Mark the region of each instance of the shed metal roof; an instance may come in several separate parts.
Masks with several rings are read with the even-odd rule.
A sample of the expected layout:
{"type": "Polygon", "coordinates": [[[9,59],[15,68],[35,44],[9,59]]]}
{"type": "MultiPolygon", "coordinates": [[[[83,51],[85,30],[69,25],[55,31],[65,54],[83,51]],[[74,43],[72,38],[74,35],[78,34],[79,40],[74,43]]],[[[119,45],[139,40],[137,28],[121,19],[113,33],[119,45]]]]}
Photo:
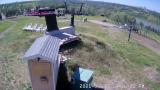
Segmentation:
{"type": "Polygon", "coordinates": [[[24,60],[32,60],[37,58],[41,58],[45,60],[49,60],[47,61],[53,62],[57,60],[59,51],[60,45],[61,40],[55,37],[47,35],[44,36],[36,39],[35,41],[26,53],[25,52],[24,60]]]}

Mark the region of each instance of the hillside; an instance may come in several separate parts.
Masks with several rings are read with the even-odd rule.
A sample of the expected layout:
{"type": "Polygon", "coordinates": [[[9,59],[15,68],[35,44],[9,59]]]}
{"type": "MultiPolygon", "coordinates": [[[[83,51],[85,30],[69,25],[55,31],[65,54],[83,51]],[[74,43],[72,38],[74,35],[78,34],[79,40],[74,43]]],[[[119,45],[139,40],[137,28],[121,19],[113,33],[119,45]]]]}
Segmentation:
{"type": "MultiPolygon", "coordinates": [[[[76,28],[77,34],[79,34],[82,40],[82,43],[75,47],[70,49],[70,50],[63,53],[67,56],[71,58],[67,63],[68,70],[70,75],[72,72],[72,67],[76,64],[84,68],[89,68],[95,71],[94,77],[93,86],[99,87],[108,83],[112,86],[117,85],[125,86],[128,85],[136,85],[134,90],[144,89],[140,87],[143,86],[149,90],[155,90],[159,89],[159,74],[160,64],[159,60],[160,56],[149,49],[143,46],[136,41],[131,39],[131,43],[127,41],[127,33],[123,32],[116,32],[101,26],[87,22],[85,23],[80,22],[76,22],[76,28]],[[141,85],[141,86],[137,87],[137,85],[141,85]]],[[[20,17],[12,20],[17,22],[16,26],[3,37],[0,41],[0,64],[1,68],[0,73],[1,80],[0,89],[5,90],[28,90],[30,86],[28,78],[29,78],[27,67],[26,63],[21,61],[25,52],[29,47],[36,37],[43,35],[42,33],[38,33],[26,32],[22,31],[22,28],[25,24],[30,22],[35,23],[35,22],[40,23],[44,23],[44,19],[41,19],[33,17],[20,17]]],[[[68,25],[68,23],[62,21],[59,17],[59,23],[60,27],[68,25]]]]}
{"type": "MultiPolygon", "coordinates": [[[[89,15],[99,15],[103,14],[107,16],[112,15],[114,13],[118,13],[116,14],[123,13],[133,16],[145,19],[146,20],[148,20],[159,24],[160,22],[160,14],[156,12],[145,9],[147,8],[142,8],[129,6],[117,4],[104,2],[96,1],[87,1],[83,2],[86,3],[85,7],[84,7],[86,12],[87,11],[89,15]]],[[[16,3],[4,4],[0,5],[2,13],[3,12],[5,12],[5,10],[13,8],[12,9],[16,8],[15,9],[21,8],[19,9],[31,8],[35,6],[49,6],[57,8],[58,7],[63,7],[63,8],[65,7],[64,2],[64,0],[48,0],[46,1],[39,1],[35,2],[35,1],[22,2],[16,3]]],[[[75,8],[76,7],[80,7],[80,5],[76,4],[75,5],[72,3],[80,3],[83,1],[79,0],[67,0],[68,7],[72,6],[73,4],[75,8]]]]}
{"type": "MultiPolygon", "coordinates": [[[[73,46],[72,44],[69,46],[61,50],[61,53],[69,59],[66,61],[67,73],[69,77],[73,74],[73,70],[75,66],[79,66],[83,68],[90,69],[94,71],[92,86],[98,90],[160,90],[160,35],[159,31],[153,28],[153,24],[160,25],[160,14],[155,12],[140,8],[110,3],[99,2],[93,1],[87,1],[85,7],[83,8],[88,14],[81,16],[75,15],[75,24],[76,34],[81,38],[81,42],[73,46]],[[128,43],[128,29],[119,27],[123,25],[133,20],[133,19],[137,19],[135,20],[142,19],[138,23],[137,21],[135,25],[138,30],[131,33],[131,39],[128,43]],[[151,27],[145,27],[145,22],[153,23],[151,24],[147,24],[151,27]],[[87,18],[86,23],[81,20],[85,18],[87,18]],[[143,22],[143,26],[140,25],[140,22],[143,22]]],[[[35,40],[35,39],[44,35],[44,33],[40,32],[28,32],[21,30],[25,25],[30,23],[45,24],[44,18],[28,16],[23,16],[23,10],[26,9],[32,8],[33,6],[40,5],[53,7],[64,8],[63,0],[53,0],[46,2],[36,2],[32,1],[28,2],[15,3],[0,5],[0,11],[4,13],[11,13],[11,17],[17,15],[17,17],[0,21],[0,90],[31,90],[31,86],[28,69],[27,63],[22,61],[25,53],[35,40]]],[[[67,15],[63,17],[57,17],[59,27],[69,26],[70,16],[71,15],[67,15]]],[[[75,7],[79,10],[79,5],[75,5],[69,2],[69,8],[75,7]]],[[[77,0],[70,0],[70,2],[80,2],[77,0]]]]}
{"type": "MultiPolygon", "coordinates": [[[[142,22],[143,27],[144,27],[149,30],[160,33],[160,14],[156,12],[152,11],[149,10],[145,8],[135,7],[134,7],[123,5],[111,3],[94,1],[86,1],[83,3],[86,3],[83,8],[82,11],[87,15],[102,15],[107,19],[111,20],[114,23],[122,25],[128,22],[132,18],[136,19],[137,23],[137,27],[141,27],[140,26],[142,22]]],[[[6,16],[21,15],[27,10],[32,8],[36,6],[48,6],[54,8],[65,8],[64,1],[65,0],[49,0],[45,1],[36,1],[38,2],[32,1],[16,3],[4,4],[0,5],[0,11],[6,14],[6,16]]],[[[75,11],[79,11],[80,7],[80,4],[76,4],[76,3],[80,3],[83,1],[79,0],[67,0],[67,5],[70,12],[73,7],[77,10],[75,11]]]]}

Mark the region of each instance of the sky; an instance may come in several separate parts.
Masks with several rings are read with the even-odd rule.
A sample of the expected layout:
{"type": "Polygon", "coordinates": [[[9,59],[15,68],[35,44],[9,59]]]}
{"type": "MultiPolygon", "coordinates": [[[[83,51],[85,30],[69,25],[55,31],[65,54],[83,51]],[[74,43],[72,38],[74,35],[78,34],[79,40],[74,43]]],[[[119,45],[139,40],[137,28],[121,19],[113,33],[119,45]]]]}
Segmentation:
{"type": "Polygon", "coordinates": [[[109,2],[121,4],[132,6],[144,7],[151,10],[156,11],[160,13],[160,0],[93,0],[96,1],[100,1],[109,2]]]}
{"type": "MultiPolygon", "coordinates": [[[[160,0],[93,0],[96,1],[100,1],[109,2],[121,4],[132,6],[144,7],[151,10],[156,11],[160,13],[160,0]]],[[[26,1],[30,1],[28,0],[0,0],[0,4],[8,3],[15,2],[26,1]]]]}
{"type": "Polygon", "coordinates": [[[12,2],[16,2],[29,1],[34,1],[32,0],[0,0],[0,4],[10,3],[12,2]]]}

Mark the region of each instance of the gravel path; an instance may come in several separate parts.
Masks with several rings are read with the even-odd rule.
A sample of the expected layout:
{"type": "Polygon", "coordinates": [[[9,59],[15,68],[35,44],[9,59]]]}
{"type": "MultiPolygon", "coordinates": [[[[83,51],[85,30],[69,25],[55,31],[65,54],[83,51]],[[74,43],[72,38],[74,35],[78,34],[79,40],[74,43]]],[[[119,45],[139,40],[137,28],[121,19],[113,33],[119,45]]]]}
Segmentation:
{"type": "MultiPolygon", "coordinates": [[[[137,34],[138,33],[132,33],[132,36],[131,37],[142,45],[148,48],[156,53],[160,55],[160,43],[153,40],[145,37],[137,34]]],[[[104,26],[105,27],[109,29],[110,30],[118,31],[116,30],[121,31],[123,30],[121,29],[119,29],[116,25],[106,22],[99,21],[95,20],[89,20],[89,22],[104,26]]],[[[123,31],[125,31],[124,29],[123,31]]]]}

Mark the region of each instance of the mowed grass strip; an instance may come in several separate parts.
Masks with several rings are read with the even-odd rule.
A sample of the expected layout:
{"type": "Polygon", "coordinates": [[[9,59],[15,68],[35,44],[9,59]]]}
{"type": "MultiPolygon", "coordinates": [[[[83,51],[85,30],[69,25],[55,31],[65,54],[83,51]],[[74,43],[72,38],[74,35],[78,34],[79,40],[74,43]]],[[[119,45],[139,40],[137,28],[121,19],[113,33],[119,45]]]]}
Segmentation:
{"type": "Polygon", "coordinates": [[[0,21],[0,33],[4,31],[12,25],[14,23],[7,21],[0,21]]]}

